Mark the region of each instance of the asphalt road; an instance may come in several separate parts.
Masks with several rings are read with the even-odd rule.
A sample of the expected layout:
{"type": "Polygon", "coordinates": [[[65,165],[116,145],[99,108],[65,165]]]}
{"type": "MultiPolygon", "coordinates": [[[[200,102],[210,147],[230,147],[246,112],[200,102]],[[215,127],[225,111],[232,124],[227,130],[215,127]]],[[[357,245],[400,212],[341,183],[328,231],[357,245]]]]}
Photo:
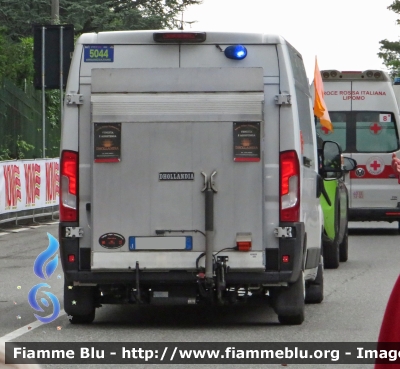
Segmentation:
{"type": "MultiPolygon", "coordinates": [[[[62,306],[63,282],[61,263],[49,279],[42,281],[34,274],[33,263],[39,253],[46,249],[48,243],[47,232],[57,238],[57,224],[44,225],[4,232],[0,230],[0,277],[2,282],[0,292],[0,339],[16,342],[245,342],[376,342],[380,326],[389,295],[400,270],[400,237],[397,233],[397,224],[379,223],[350,223],[349,260],[336,270],[325,270],[325,297],[321,304],[306,306],[306,320],[301,326],[281,326],[271,308],[266,306],[201,307],[197,306],[177,307],[144,307],[107,305],[97,310],[94,324],[82,326],[70,324],[66,315],[62,313],[55,321],[47,324],[40,324],[34,316],[35,312],[28,302],[28,292],[35,285],[42,282],[48,283],[62,306]]],[[[327,364],[313,365],[287,364],[292,368],[346,368],[350,365],[327,364]]],[[[254,365],[234,365],[239,368],[281,368],[282,364],[254,365]]],[[[138,368],[174,368],[173,364],[133,365],[138,368]]],[[[84,368],[109,368],[110,365],[92,364],[84,368]]],[[[65,368],[62,364],[42,365],[42,368],[65,368]]],[[[373,365],[357,365],[350,368],[372,368],[373,365]]],[[[67,368],[75,369],[83,366],[71,364],[67,368]]],[[[227,368],[221,364],[214,364],[213,368],[227,368]]],[[[195,365],[206,368],[211,365],[195,365]]],[[[119,368],[128,365],[114,365],[119,368]]]]}

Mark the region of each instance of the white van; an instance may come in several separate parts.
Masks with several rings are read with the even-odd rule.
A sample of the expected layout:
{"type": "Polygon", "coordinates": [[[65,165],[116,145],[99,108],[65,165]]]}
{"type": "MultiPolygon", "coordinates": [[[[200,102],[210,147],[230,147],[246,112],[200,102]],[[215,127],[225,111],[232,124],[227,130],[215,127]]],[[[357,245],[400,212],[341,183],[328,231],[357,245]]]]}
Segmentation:
{"type": "Polygon", "coordinates": [[[319,201],[320,190],[318,172],[316,137],[309,89],[301,55],[281,37],[263,34],[169,31],[126,31],[84,34],[77,41],[68,80],[61,143],[60,249],[65,277],[64,308],[73,323],[93,322],[96,307],[109,303],[163,304],[230,303],[245,301],[258,296],[270,300],[282,324],[301,324],[304,318],[304,293],[308,302],[321,302],[323,295],[323,269],[320,254],[323,219],[319,201]]]}
{"type": "Polygon", "coordinates": [[[349,191],[349,221],[400,221],[400,187],[391,167],[392,152],[399,154],[399,109],[395,98],[391,78],[381,70],[367,70],[362,72],[350,71],[324,70],[321,73],[324,85],[326,103],[334,129],[333,133],[328,131],[317,124],[317,131],[324,140],[332,140],[340,144],[346,156],[352,157],[357,163],[357,169],[346,174],[345,181],[349,191]]]}

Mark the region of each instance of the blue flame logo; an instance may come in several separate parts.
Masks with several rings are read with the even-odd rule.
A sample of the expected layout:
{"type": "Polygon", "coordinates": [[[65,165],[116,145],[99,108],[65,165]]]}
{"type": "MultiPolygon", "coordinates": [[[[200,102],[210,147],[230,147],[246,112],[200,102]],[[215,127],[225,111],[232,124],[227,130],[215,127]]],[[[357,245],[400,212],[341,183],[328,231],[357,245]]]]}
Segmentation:
{"type": "MultiPolygon", "coordinates": [[[[57,252],[59,247],[58,241],[51,234],[47,233],[49,244],[46,250],[39,254],[35,260],[33,269],[35,274],[40,278],[45,280],[51,277],[51,276],[55,271],[58,265],[58,256],[57,252]]],[[[58,316],[60,312],[60,304],[57,297],[50,292],[44,291],[44,293],[50,300],[53,306],[53,313],[49,316],[45,317],[35,314],[34,315],[37,319],[43,323],[49,323],[55,320],[58,316]]],[[[40,283],[31,288],[28,294],[28,301],[32,308],[40,312],[44,312],[43,308],[37,303],[37,295],[41,287],[42,288],[52,288],[46,283],[40,283]]],[[[45,307],[49,307],[49,301],[43,297],[39,300],[45,307]]]]}

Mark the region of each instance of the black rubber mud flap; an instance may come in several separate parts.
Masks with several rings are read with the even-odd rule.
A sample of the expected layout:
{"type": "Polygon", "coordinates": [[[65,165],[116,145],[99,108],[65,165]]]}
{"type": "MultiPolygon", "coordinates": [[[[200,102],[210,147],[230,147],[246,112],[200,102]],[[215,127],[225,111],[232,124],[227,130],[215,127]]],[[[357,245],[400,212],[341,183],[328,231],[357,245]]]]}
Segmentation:
{"type": "Polygon", "coordinates": [[[84,317],[93,315],[93,320],[96,306],[96,297],[97,289],[96,287],[82,286],[75,286],[71,283],[64,283],[64,309],[67,315],[76,316],[80,316],[84,317]]]}
{"type": "Polygon", "coordinates": [[[290,325],[300,325],[304,321],[305,299],[304,301],[305,291],[303,272],[301,273],[298,279],[295,283],[290,284],[286,287],[274,288],[271,292],[272,304],[273,308],[276,313],[281,324],[290,325]]]}

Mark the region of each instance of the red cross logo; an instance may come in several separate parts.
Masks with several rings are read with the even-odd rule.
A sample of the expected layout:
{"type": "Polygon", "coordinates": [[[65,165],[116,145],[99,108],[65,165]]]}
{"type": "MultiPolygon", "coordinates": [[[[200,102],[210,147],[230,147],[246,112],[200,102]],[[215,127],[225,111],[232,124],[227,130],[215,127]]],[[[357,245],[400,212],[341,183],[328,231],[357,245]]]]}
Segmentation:
{"type": "Polygon", "coordinates": [[[374,162],[369,165],[373,168],[374,171],[377,171],[380,166],[381,166],[380,163],[375,160],[374,162]]]}
{"type": "Polygon", "coordinates": [[[374,124],[370,126],[370,130],[373,131],[373,132],[375,135],[379,133],[380,133],[380,132],[382,128],[378,123],[374,123],[374,124]]]}
{"type": "Polygon", "coordinates": [[[326,135],[330,133],[330,130],[329,129],[325,127],[321,127],[321,130],[325,133],[323,134],[327,134],[326,135]]]}

